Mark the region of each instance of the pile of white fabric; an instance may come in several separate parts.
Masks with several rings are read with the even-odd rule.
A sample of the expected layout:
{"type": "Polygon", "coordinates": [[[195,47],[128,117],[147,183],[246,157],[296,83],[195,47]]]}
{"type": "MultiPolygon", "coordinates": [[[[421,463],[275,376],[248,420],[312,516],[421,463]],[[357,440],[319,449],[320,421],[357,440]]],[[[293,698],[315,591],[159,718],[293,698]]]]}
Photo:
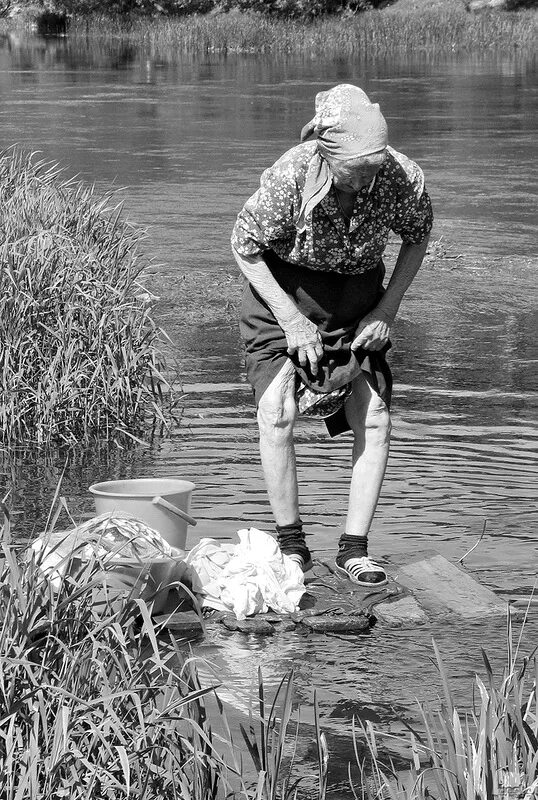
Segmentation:
{"type": "Polygon", "coordinates": [[[235,544],[221,543],[211,538],[204,538],[187,554],[186,561],[189,567],[193,591],[203,597],[203,605],[214,609],[232,612],[240,620],[257,613],[264,613],[271,609],[277,613],[292,613],[298,610],[299,602],[305,591],[303,572],[295,562],[280,552],[276,540],[268,534],[253,528],[238,531],[239,543],[235,544]]]}

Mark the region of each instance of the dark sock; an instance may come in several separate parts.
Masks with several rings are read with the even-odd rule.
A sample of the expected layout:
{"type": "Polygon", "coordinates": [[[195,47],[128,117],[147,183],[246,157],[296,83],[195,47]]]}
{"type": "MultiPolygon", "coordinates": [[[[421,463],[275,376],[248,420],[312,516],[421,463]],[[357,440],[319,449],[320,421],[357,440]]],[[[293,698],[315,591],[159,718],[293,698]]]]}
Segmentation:
{"type": "Polygon", "coordinates": [[[297,535],[304,538],[303,523],[301,519],[293,523],[286,525],[281,526],[277,524],[276,526],[277,536],[279,540],[288,536],[297,535]]]}
{"type": "Polygon", "coordinates": [[[296,521],[298,522],[288,525],[282,526],[276,525],[277,539],[280,549],[284,554],[296,553],[300,555],[306,564],[310,559],[310,552],[305,542],[305,535],[303,531],[303,524],[301,520],[296,521]]]}
{"type": "Polygon", "coordinates": [[[338,553],[336,557],[336,563],[341,567],[349,558],[360,558],[368,555],[368,536],[352,536],[345,533],[339,538],[338,549],[338,553]]]}

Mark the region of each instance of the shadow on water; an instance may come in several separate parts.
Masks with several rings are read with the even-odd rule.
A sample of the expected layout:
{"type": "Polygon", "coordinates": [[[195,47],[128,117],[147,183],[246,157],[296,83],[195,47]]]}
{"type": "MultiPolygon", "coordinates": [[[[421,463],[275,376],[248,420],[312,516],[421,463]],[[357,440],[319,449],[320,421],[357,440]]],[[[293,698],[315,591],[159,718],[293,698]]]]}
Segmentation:
{"type": "MultiPolygon", "coordinates": [[[[394,437],[384,490],[371,538],[375,555],[414,555],[431,548],[456,561],[477,541],[486,520],[486,536],[466,562],[475,577],[504,596],[529,595],[535,582],[538,551],[536,446],[537,442],[535,259],[533,192],[535,63],[506,57],[394,60],[365,63],[251,56],[180,58],[162,52],[158,56],[118,41],[111,46],[90,42],[77,52],[67,39],[10,38],[0,43],[0,143],[6,147],[17,141],[104,187],[129,185],[124,199],[130,216],[150,228],[149,248],[159,261],[148,280],[161,301],[155,311],[172,339],[186,395],[181,423],[166,438],[125,449],[103,446],[41,454],[28,451],[0,453],[1,495],[10,488],[14,535],[22,542],[43,529],[59,479],[75,520],[94,513],[87,487],[98,480],[173,475],[192,479],[197,485],[192,507],[200,526],[189,534],[191,546],[199,535],[230,539],[241,526],[273,527],[258,460],[256,427],[250,390],[246,387],[235,316],[240,290],[227,244],[236,212],[257,184],[259,173],[297,140],[299,129],[311,117],[313,93],[343,79],[363,86],[386,109],[393,145],[422,163],[437,212],[436,232],[448,249],[447,258],[429,258],[409,292],[394,330],[391,363],[395,374],[394,437]]],[[[305,729],[300,755],[308,762],[312,755],[312,693],[316,687],[333,760],[333,787],[344,786],[348,761],[354,761],[350,731],[352,718],[370,719],[387,731],[402,732],[396,716],[417,720],[415,699],[435,701],[440,689],[430,641],[435,636],[460,703],[468,707],[473,673],[482,667],[480,648],[484,647],[499,674],[505,658],[505,622],[485,620],[479,624],[450,622],[409,629],[374,628],[367,636],[351,637],[289,633],[263,639],[213,630],[193,648],[223,680],[223,697],[238,716],[245,713],[259,664],[271,688],[293,666],[305,729]]],[[[328,439],[322,423],[300,421],[296,432],[303,518],[315,553],[330,557],[343,524],[350,471],[350,436],[328,439]]],[[[523,634],[522,653],[538,640],[538,621],[534,610],[523,634]]],[[[392,243],[386,259],[389,272],[396,252],[392,243]]],[[[396,759],[406,754],[387,744],[396,759]]]]}

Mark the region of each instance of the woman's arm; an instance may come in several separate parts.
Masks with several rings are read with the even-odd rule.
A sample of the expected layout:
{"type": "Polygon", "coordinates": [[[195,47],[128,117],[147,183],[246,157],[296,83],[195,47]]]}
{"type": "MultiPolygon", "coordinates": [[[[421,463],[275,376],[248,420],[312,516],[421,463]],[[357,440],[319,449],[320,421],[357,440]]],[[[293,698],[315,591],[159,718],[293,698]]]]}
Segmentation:
{"type": "Polygon", "coordinates": [[[351,346],[353,350],[363,347],[368,350],[379,350],[385,345],[389,338],[391,326],[395,318],[404,295],[411,284],[419,269],[424,258],[429,240],[429,235],[420,244],[402,243],[394,270],[386,290],[378,305],[367,315],[360,322],[356,332],[356,336],[351,346]]]}
{"type": "Polygon", "coordinates": [[[385,293],[379,303],[377,308],[393,320],[395,318],[404,295],[411,284],[422,264],[427,248],[429,240],[429,234],[423,241],[418,244],[402,242],[397,260],[390,280],[385,293]]]}
{"type": "Polygon", "coordinates": [[[288,295],[281,287],[275,279],[261,255],[253,256],[243,256],[232,247],[233,255],[242,273],[264,301],[266,302],[286,336],[288,347],[288,354],[297,353],[299,363],[304,367],[308,364],[313,375],[317,375],[317,364],[323,353],[323,348],[317,326],[301,313],[288,295]]]}

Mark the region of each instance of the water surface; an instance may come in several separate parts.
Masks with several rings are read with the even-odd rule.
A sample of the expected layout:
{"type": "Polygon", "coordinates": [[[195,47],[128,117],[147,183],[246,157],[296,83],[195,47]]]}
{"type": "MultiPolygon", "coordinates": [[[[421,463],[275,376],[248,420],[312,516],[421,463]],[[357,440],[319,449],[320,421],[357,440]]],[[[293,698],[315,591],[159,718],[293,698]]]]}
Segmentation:
{"type": "MultiPolygon", "coordinates": [[[[313,113],[313,94],[339,81],[356,82],[381,104],[389,123],[391,144],[422,164],[437,215],[434,237],[445,257],[428,261],[408,293],[394,331],[391,363],[395,374],[394,438],[384,491],[371,534],[372,551],[380,557],[418,554],[432,548],[455,561],[471,548],[487,523],[485,537],[466,562],[477,578],[504,596],[529,595],[536,580],[537,544],[536,292],[535,287],[536,71],[534,63],[515,58],[385,60],[373,63],[247,56],[184,58],[175,53],[150,54],[132,45],[91,46],[78,53],[68,39],[10,38],[0,45],[0,143],[4,148],[17,142],[105,189],[127,187],[121,194],[131,219],[150,228],[148,251],[156,257],[149,284],[161,298],[155,312],[173,339],[185,395],[183,417],[169,438],[127,451],[104,447],[37,458],[34,453],[3,454],[3,484],[13,486],[14,530],[22,539],[39,531],[64,466],[63,492],[76,516],[92,513],[86,486],[97,480],[154,475],[180,475],[197,483],[193,507],[201,534],[227,538],[246,525],[273,529],[258,462],[256,429],[250,392],[246,384],[234,310],[240,287],[227,243],[234,218],[264,168],[297,141],[300,129],[313,113]],[[230,302],[198,310],[186,287],[198,283],[211,295],[212,284],[228,280],[230,302]]],[[[212,634],[198,649],[226,676],[232,704],[243,704],[259,663],[273,682],[293,665],[307,723],[311,718],[312,691],[317,687],[324,721],[331,734],[335,787],[344,780],[346,761],[353,757],[348,732],[354,713],[394,727],[395,709],[413,720],[415,698],[436,699],[440,685],[431,659],[431,637],[435,634],[461,702],[469,702],[471,676],[481,665],[480,647],[485,647],[498,670],[504,661],[504,620],[476,624],[445,624],[410,630],[375,628],[369,636],[346,638],[285,634],[270,640],[212,634]]],[[[350,467],[350,436],[328,439],[322,423],[300,421],[297,433],[302,512],[314,551],[329,556],[344,522],[350,467]]],[[[523,650],[537,641],[538,623],[535,610],[523,635],[523,650]]],[[[389,271],[397,249],[392,243],[386,260],[389,271]]]]}

